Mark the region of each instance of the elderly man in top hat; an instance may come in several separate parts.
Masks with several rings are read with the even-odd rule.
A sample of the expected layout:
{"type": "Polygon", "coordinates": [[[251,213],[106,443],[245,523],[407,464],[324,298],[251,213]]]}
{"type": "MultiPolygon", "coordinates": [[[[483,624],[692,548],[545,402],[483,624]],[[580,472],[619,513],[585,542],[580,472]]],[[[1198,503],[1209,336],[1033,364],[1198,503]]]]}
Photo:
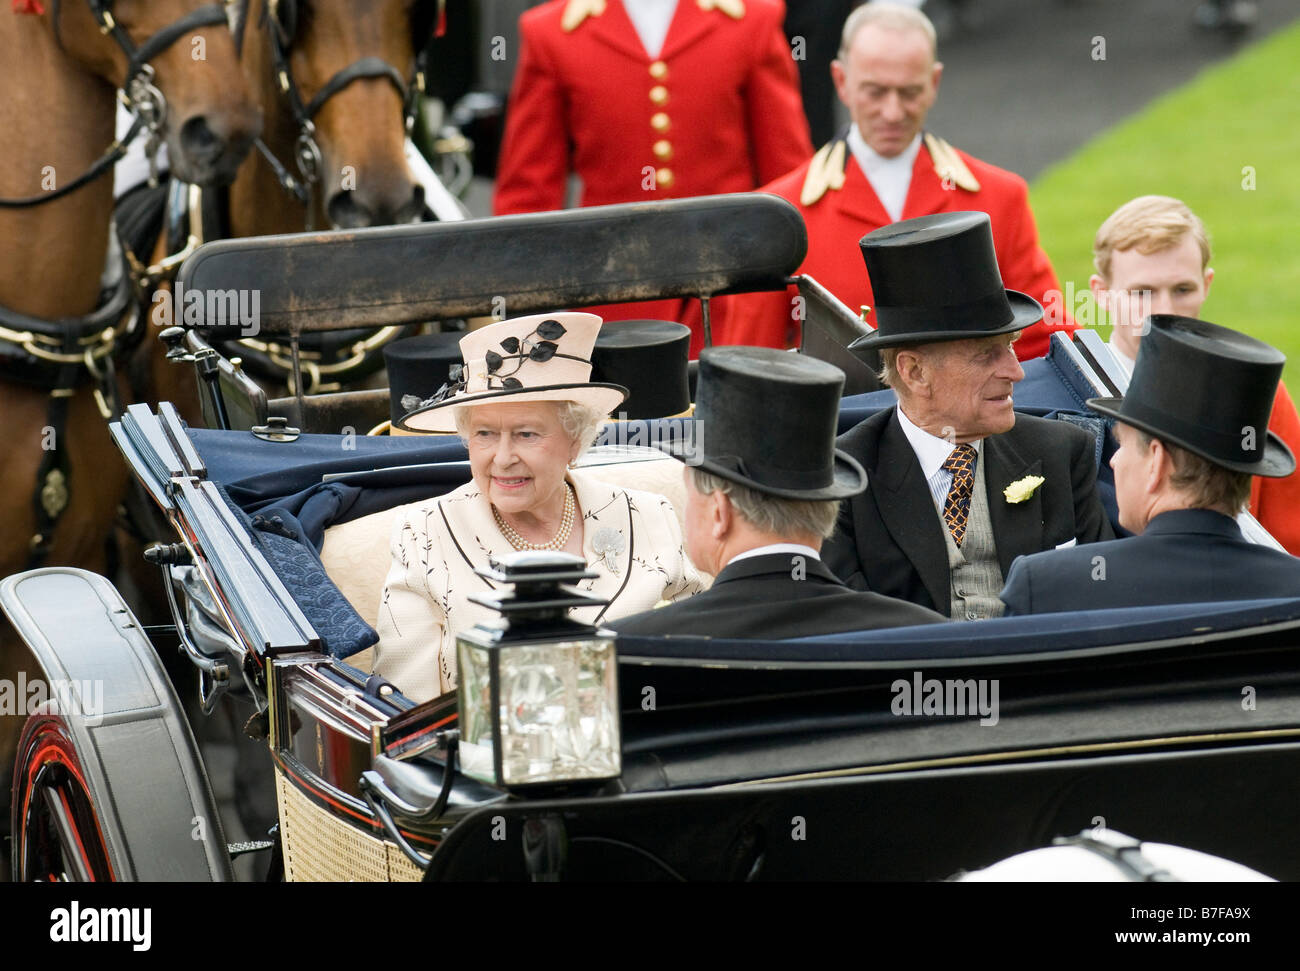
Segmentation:
{"type": "Polygon", "coordinates": [[[1000,598],[1017,614],[1158,604],[1300,596],[1300,558],[1244,540],[1234,518],[1250,497],[1251,476],[1281,477],[1292,473],[1297,463],[1284,442],[1266,427],[1285,357],[1257,339],[1204,321],[1172,315],[1152,315],[1126,396],[1088,401],[1089,408],[1113,418],[1120,448],[1112,458],[1121,525],[1139,535],[1078,550],[1052,551],[1016,560],[1000,598]]]}
{"type": "Polygon", "coordinates": [[[983,619],[1004,613],[998,595],[1012,560],[1023,554],[1114,537],[1096,490],[1095,440],[1089,433],[1067,424],[1014,413],[1012,388],[1024,376],[1011,345],[1019,331],[1041,318],[1042,308],[1031,296],[1005,289],[998,271],[987,213],[944,213],[896,223],[869,234],[859,241],[875,296],[878,329],[850,345],[853,351],[880,350],[884,380],[897,392],[898,404],[871,417],[839,438],[839,447],[866,467],[870,489],[843,505],[837,531],[825,547],[824,560],[849,586],[903,598],[960,619],[983,619]]]}
{"type": "Polygon", "coordinates": [[[688,455],[685,446],[668,446],[670,453],[699,465],[684,468],[687,492],[685,541],[694,565],[716,575],[712,588],[687,600],[609,623],[619,633],[777,639],[854,630],[941,622],[945,619],[934,611],[878,594],[854,592],[841,584],[819,559],[821,541],[833,530],[840,499],[860,493],[868,482],[860,464],[834,447],[836,420],[844,375],[830,364],[766,348],[708,348],[701,354],[697,414],[701,420],[701,455],[688,455]],[[774,414],[769,405],[774,399],[784,403],[774,414]]]}

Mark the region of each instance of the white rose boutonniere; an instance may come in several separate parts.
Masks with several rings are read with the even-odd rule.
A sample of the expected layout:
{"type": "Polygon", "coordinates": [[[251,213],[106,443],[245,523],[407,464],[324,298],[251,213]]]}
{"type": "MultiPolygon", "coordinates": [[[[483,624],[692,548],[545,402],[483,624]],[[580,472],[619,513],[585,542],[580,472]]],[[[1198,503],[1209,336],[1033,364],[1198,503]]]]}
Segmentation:
{"type": "Polygon", "coordinates": [[[1008,503],[1016,504],[1028,500],[1045,481],[1044,477],[1030,475],[1009,484],[1004,491],[1004,497],[1008,503]]]}

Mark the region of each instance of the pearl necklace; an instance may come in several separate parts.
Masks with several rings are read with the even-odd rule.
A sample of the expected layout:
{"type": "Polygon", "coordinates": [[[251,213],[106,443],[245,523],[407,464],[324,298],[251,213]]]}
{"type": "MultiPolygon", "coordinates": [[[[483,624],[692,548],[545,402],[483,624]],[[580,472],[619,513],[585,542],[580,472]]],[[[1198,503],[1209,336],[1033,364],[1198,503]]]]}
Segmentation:
{"type": "Polygon", "coordinates": [[[493,504],[492,510],[497,526],[516,551],[531,550],[562,550],[569,541],[575,514],[575,500],[572,486],[566,482],[566,492],[564,510],[560,526],[555,536],[546,544],[535,544],[526,540],[512,527],[504,519],[493,504]]]}

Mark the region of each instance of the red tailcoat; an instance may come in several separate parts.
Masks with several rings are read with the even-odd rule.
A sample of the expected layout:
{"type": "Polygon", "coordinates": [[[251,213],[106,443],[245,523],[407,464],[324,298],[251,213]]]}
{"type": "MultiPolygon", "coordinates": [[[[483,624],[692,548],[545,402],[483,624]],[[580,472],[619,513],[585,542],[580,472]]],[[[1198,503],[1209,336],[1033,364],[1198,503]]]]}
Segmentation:
{"type": "MultiPolygon", "coordinates": [[[[1266,530],[1292,555],[1300,556],[1300,471],[1283,478],[1253,477],[1249,510],[1266,530]]],[[[1268,426],[1269,430],[1277,434],[1300,458],[1300,420],[1293,400],[1283,382],[1279,382],[1268,426]]]]}
{"type": "MultiPolygon", "coordinates": [[[[1036,228],[1028,203],[1027,184],[1019,176],[956,151],[981,187],[976,193],[951,183],[946,189],[936,171],[928,149],[923,143],[915,160],[912,177],[901,218],[907,219],[944,212],[975,210],[988,212],[999,266],[1005,286],[1028,294],[1048,307],[1053,328],[1042,322],[1027,329],[1015,347],[1021,361],[1046,354],[1051,329],[1077,330],[1065,307],[1054,271],[1038,240],[1036,228]]],[[[850,152],[846,152],[843,188],[829,189],[808,207],[799,203],[810,162],[806,162],[762,189],[780,196],[798,207],[805,221],[809,238],[808,252],[799,272],[809,274],[855,311],[874,302],[858,242],[864,235],[891,222],[877,195],[850,152]]],[[[733,324],[727,335],[731,342],[779,347],[795,346],[799,339],[792,287],[788,294],[745,296],[744,313],[733,324]]]]}
{"type": "MultiPolygon", "coordinates": [[[[583,206],[646,201],[752,190],[790,170],[812,154],[807,121],[803,114],[795,64],[782,31],[784,4],[779,0],[744,0],[744,15],[736,20],[721,9],[701,10],[695,0],[679,0],[659,57],[649,58],[620,0],[608,0],[603,14],[589,15],[569,32],[561,26],[568,0],[555,0],[525,12],[520,19],[521,57],[513,82],[493,208],[497,215],[563,208],[568,174],[574,171],[583,181],[583,206]]],[[[589,308],[609,318],[672,318],[693,326],[693,354],[701,344],[698,308],[678,300],[589,308]]],[[[726,329],[726,299],[712,305],[716,344],[726,329]]]]}

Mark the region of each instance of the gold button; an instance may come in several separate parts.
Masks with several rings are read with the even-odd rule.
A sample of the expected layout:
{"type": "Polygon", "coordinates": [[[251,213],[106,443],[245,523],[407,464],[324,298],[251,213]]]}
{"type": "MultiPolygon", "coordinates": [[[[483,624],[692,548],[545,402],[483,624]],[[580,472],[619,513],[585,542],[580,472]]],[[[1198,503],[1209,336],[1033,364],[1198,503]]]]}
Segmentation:
{"type": "Polygon", "coordinates": [[[670,188],[674,181],[674,175],[670,168],[659,168],[656,172],[656,181],[659,187],[670,188]]]}
{"type": "Polygon", "coordinates": [[[667,88],[661,85],[656,85],[650,89],[650,99],[654,104],[662,106],[668,102],[669,98],[669,94],[667,88]]]}
{"type": "Polygon", "coordinates": [[[667,77],[668,72],[668,68],[665,62],[658,60],[649,65],[649,72],[652,78],[658,80],[662,80],[667,77]]]}
{"type": "Polygon", "coordinates": [[[664,161],[671,159],[673,153],[671,143],[667,140],[657,140],[653,146],[653,152],[657,159],[664,161]]]}
{"type": "Polygon", "coordinates": [[[666,132],[670,127],[670,120],[668,115],[663,112],[656,112],[652,117],[650,121],[652,128],[660,132],[666,132]]]}

